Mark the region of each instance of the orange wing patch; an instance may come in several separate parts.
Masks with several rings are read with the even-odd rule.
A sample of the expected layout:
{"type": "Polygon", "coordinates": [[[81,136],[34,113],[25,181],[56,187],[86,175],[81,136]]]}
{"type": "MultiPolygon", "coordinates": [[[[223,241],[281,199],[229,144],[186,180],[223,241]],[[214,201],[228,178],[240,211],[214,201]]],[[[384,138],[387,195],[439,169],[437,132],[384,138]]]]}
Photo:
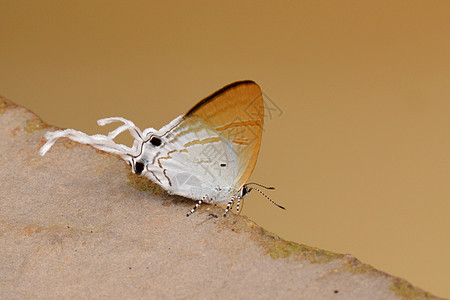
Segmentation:
{"type": "Polygon", "coordinates": [[[260,87],[252,81],[240,81],[228,85],[202,100],[186,113],[185,118],[198,117],[210,125],[216,130],[217,134],[231,145],[237,159],[237,178],[235,178],[235,188],[239,189],[246,183],[252,172],[255,166],[261,142],[264,119],[264,106],[262,94],[260,87]]]}

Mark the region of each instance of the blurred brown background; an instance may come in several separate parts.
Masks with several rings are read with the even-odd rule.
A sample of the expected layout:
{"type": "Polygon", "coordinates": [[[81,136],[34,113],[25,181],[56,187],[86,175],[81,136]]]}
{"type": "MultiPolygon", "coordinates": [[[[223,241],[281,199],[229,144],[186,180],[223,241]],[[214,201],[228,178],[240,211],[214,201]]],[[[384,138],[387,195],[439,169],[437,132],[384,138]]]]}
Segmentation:
{"type": "Polygon", "coordinates": [[[350,253],[379,269],[404,278],[436,295],[450,297],[449,111],[450,107],[450,1],[182,1],[174,1],[164,4],[159,1],[0,1],[0,94],[34,111],[50,124],[92,133],[105,132],[96,126],[96,119],[112,116],[122,116],[132,120],[139,126],[159,128],[187,110],[199,100],[225,85],[237,80],[250,79],[257,81],[271,101],[271,115],[267,115],[261,151],[251,181],[278,187],[269,196],[289,209],[283,212],[255,193],[246,198],[244,213],[261,225],[287,239],[342,253],[350,253]]]}

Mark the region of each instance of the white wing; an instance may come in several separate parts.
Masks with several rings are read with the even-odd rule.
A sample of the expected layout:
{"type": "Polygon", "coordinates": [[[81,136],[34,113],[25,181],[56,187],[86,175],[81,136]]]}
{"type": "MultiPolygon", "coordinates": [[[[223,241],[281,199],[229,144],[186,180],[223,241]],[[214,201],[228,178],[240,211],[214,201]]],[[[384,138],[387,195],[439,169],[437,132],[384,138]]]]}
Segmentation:
{"type": "Polygon", "coordinates": [[[234,179],[234,185],[237,190],[241,189],[246,183],[252,172],[256,163],[260,147],[264,120],[264,104],[261,89],[255,82],[247,80],[232,83],[217,91],[199,102],[186,113],[185,118],[194,117],[198,117],[211,126],[227,143],[235,153],[237,158],[238,171],[234,179]]]}
{"type": "Polygon", "coordinates": [[[242,188],[250,176],[256,163],[261,141],[264,118],[264,105],[261,90],[257,84],[251,81],[243,81],[233,83],[219,90],[202,100],[192,108],[182,117],[177,118],[154,134],[148,136],[142,146],[142,155],[135,159],[147,167],[143,172],[149,179],[159,184],[168,192],[203,201],[217,203],[225,203],[242,188]],[[158,139],[158,144],[151,143],[152,138],[158,139]]]}
{"type": "Polygon", "coordinates": [[[229,197],[237,192],[234,182],[238,172],[238,163],[236,155],[227,141],[222,138],[213,127],[200,118],[196,117],[179,117],[160,130],[147,136],[147,142],[143,143],[142,154],[135,159],[145,164],[145,169],[142,173],[151,180],[160,185],[170,193],[208,202],[221,203],[227,202],[229,197]]]}
{"type": "Polygon", "coordinates": [[[97,121],[100,126],[113,122],[125,123],[107,135],[97,135],[89,136],[82,132],[70,129],[46,133],[47,142],[40,150],[41,155],[45,154],[60,137],[67,137],[78,142],[91,145],[101,150],[118,154],[132,165],[135,173],[144,175],[171,193],[207,202],[225,203],[242,188],[250,176],[256,163],[261,140],[264,117],[264,107],[261,91],[258,85],[250,80],[233,83],[221,89],[198,103],[183,116],[178,117],[158,131],[148,127],[142,132],[131,121],[121,118],[108,118],[97,121]],[[114,138],[127,129],[135,140],[132,148],[114,142],[114,138]]]}

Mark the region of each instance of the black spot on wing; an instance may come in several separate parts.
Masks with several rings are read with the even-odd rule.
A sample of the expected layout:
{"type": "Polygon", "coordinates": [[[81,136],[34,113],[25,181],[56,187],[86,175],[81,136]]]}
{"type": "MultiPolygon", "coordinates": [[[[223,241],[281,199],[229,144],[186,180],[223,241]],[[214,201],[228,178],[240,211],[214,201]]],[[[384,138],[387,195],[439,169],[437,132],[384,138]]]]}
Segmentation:
{"type": "Polygon", "coordinates": [[[155,137],[155,136],[151,138],[150,141],[150,142],[152,145],[157,147],[161,145],[162,143],[161,139],[159,137],[155,137]]]}
{"type": "Polygon", "coordinates": [[[135,173],[138,175],[140,175],[144,169],[145,166],[144,163],[140,162],[136,162],[135,167],[135,173]]]}

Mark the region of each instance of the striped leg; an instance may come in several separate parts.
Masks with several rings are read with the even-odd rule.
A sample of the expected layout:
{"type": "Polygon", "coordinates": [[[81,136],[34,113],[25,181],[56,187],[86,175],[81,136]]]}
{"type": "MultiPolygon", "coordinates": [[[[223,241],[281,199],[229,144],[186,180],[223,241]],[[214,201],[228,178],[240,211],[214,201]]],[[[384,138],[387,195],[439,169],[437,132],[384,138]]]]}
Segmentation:
{"type": "Polygon", "coordinates": [[[235,196],[232,196],[230,200],[227,204],[227,206],[224,213],[224,217],[226,217],[227,214],[230,209],[232,209],[235,199],[235,196]]]}
{"type": "Polygon", "coordinates": [[[240,208],[240,202],[242,198],[240,197],[238,197],[237,200],[237,208],[236,213],[239,214],[240,208]]]}
{"type": "Polygon", "coordinates": [[[186,216],[188,217],[199,207],[202,202],[202,200],[199,200],[197,204],[191,209],[189,213],[188,212],[186,216]]]}

